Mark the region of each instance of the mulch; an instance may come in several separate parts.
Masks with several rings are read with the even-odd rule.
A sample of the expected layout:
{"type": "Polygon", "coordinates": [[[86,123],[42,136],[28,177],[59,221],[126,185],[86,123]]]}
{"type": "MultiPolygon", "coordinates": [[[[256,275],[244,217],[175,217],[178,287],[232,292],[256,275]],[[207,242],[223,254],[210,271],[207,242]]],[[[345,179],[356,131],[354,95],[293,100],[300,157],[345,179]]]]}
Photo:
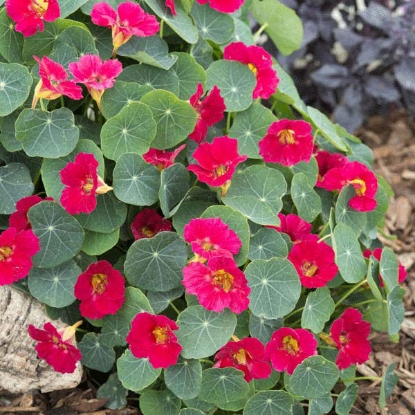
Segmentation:
{"type": "MultiPolygon", "coordinates": [[[[360,381],[358,398],[350,413],[354,415],[369,414],[410,415],[415,413],[415,215],[412,214],[415,208],[415,123],[404,110],[394,110],[386,117],[377,116],[370,118],[364,127],[360,128],[355,134],[374,151],[374,172],[381,174],[390,184],[395,194],[391,201],[383,231],[379,237],[384,245],[393,249],[408,272],[408,276],[403,285],[406,291],[404,299],[406,313],[398,344],[392,342],[386,334],[372,333],[371,338],[373,349],[372,358],[358,369],[359,376],[381,376],[390,363],[395,362],[399,381],[385,409],[381,410],[378,405],[380,382],[360,381]]],[[[48,394],[28,393],[18,396],[0,392],[0,414],[14,414],[77,415],[81,414],[102,415],[141,415],[137,405],[127,407],[121,410],[113,410],[105,409],[105,400],[97,399],[95,386],[86,381],[75,389],[53,392],[48,394]]]]}

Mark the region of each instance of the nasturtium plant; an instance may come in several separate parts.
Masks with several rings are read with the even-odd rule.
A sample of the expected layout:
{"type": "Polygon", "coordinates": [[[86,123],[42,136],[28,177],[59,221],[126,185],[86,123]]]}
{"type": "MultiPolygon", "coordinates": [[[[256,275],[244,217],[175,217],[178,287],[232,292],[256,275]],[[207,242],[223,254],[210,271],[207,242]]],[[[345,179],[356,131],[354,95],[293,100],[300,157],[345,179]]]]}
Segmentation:
{"type": "MultiPolygon", "coordinates": [[[[80,364],[99,386],[97,394],[110,409],[120,409],[129,403],[138,406],[144,415],[257,414],[296,414],[304,405],[312,415],[335,409],[347,414],[357,396],[355,368],[370,359],[370,330],[385,331],[395,340],[404,315],[402,301],[405,270],[391,249],[382,247],[376,231],[382,227],[390,189],[371,170],[371,150],[315,108],[306,107],[290,77],[256,41],[264,29],[283,55],[301,47],[302,26],[296,13],[278,0],[219,0],[65,1],[7,0],[0,5],[0,208],[2,230],[0,237],[0,284],[20,284],[27,276],[26,291],[43,303],[52,320],[60,318],[69,325],[59,332],[51,323],[27,329],[39,355],[58,372],[69,373],[80,364]],[[250,14],[263,26],[253,36],[248,25],[250,14]],[[129,402],[132,393],[140,399],[129,402]]],[[[397,381],[391,365],[383,378],[379,405],[384,406],[397,381]]]]}

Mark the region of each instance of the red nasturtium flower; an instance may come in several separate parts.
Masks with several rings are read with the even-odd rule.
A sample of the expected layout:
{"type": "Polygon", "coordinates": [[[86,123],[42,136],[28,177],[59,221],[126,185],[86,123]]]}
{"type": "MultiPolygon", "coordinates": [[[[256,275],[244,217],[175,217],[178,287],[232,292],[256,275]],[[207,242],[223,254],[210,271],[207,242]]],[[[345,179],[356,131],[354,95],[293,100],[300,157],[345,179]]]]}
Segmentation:
{"type": "MultiPolygon", "coordinates": [[[[376,260],[380,261],[383,250],[383,248],[375,248],[373,251],[369,249],[367,249],[363,252],[363,256],[366,258],[370,258],[370,256],[373,256],[376,260]]],[[[398,270],[398,283],[402,283],[405,279],[407,275],[407,273],[405,268],[399,261],[398,270]]],[[[381,274],[379,274],[379,283],[382,288],[384,285],[383,280],[381,274]]]]}
{"type": "Polygon", "coordinates": [[[207,261],[207,266],[199,262],[192,262],[183,269],[183,283],[188,293],[196,295],[200,304],[205,308],[217,312],[221,312],[227,307],[233,312],[239,314],[248,308],[249,304],[248,296],[250,292],[245,275],[237,266],[232,258],[215,256],[207,261]]]}
{"type": "Polygon", "coordinates": [[[48,196],[44,199],[37,195],[31,195],[33,196],[28,196],[21,199],[16,203],[16,211],[11,214],[9,218],[9,226],[15,228],[18,232],[26,230],[31,229],[31,225],[28,219],[27,213],[31,207],[45,200],[47,201],[51,201],[54,199],[48,196]]]}
{"type": "Polygon", "coordinates": [[[153,209],[148,208],[144,209],[138,213],[131,224],[131,230],[135,239],[136,240],[146,238],[152,238],[160,232],[166,231],[170,231],[172,227],[171,221],[163,218],[157,211],[153,209]]]}
{"type": "Polygon", "coordinates": [[[184,228],[184,237],[185,241],[191,244],[191,249],[197,256],[205,259],[209,259],[216,256],[224,256],[232,258],[234,254],[238,253],[242,245],[239,237],[227,224],[223,222],[221,218],[197,218],[191,220],[184,228]]]}
{"type": "Polygon", "coordinates": [[[153,315],[147,312],[143,312],[136,315],[132,323],[131,329],[126,338],[132,354],[138,358],[147,358],[154,368],[166,368],[177,363],[182,347],[178,342],[173,330],[179,329],[174,321],[163,315],[153,315]]]}
{"type": "Polygon", "coordinates": [[[93,154],[85,153],[78,153],[74,161],[67,164],[60,172],[61,181],[65,185],[60,198],[60,202],[69,214],[91,213],[95,209],[97,204],[96,195],[106,193],[113,188],[106,185],[103,180],[97,174],[98,163],[93,154]]]}
{"type": "Polygon", "coordinates": [[[74,287],[74,294],[77,299],[81,300],[79,308],[82,316],[92,319],[100,319],[109,314],[113,315],[121,308],[125,300],[125,281],[121,273],[117,270],[105,259],[89,265],[85,272],[80,274],[74,287]]]}
{"type": "Polygon", "coordinates": [[[60,17],[60,9],[58,0],[6,0],[5,4],[7,12],[11,19],[17,23],[15,29],[26,37],[34,35],[38,29],[43,32],[44,28],[44,21],[51,22],[60,17]]]}
{"type": "Polygon", "coordinates": [[[327,172],[334,168],[342,168],[348,161],[347,157],[339,153],[331,153],[324,150],[315,152],[315,156],[318,166],[318,171],[319,169],[317,181],[315,186],[317,187],[324,188],[324,178],[327,172]]]}
{"type": "Polygon", "coordinates": [[[55,371],[62,373],[72,373],[75,371],[77,362],[81,360],[82,356],[80,350],[76,347],[75,334],[76,329],[83,321],[79,321],[72,326],[58,330],[49,322],[43,325],[44,330],[36,328],[32,325],[28,325],[28,332],[31,338],[37,341],[38,343],[35,347],[39,358],[44,359],[47,363],[53,367],[55,371]]]}
{"type": "Polygon", "coordinates": [[[356,193],[356,195],[349,200],[349,206],[355,210],[364,212],[373,210],[376,208],[377,204],[375,197],[378,187],[378,182],[374,173],[362,163],[354,161],[356,162],[347,162],[344,166],[330,169],[325,175],[321,188],[322,187],[330,191],[339,190],[348,185],[352,185],[356,193]]]}
{"type": "Polygon", "coordinates": [[[306,240],[294,245],[288,255],[288,259],[295,267],[299,276],[301,284],[307,288],[317,288],[325,286],[335,277],[338,271],[338,268],[334,261],[335,257],[334,250],[323,241],[318,243],[316,240],[306,240]]]}
{"type": "Polygon", "coordinates": [[[11,227],[0,233],[0,286],[2,285],[11,284],[26,277],[32,267],[32,258],[40,249],[39,240],[32,230],[26,230],[18,232],[15,228],[11,227]]]}
{"type": "Polygon", "coordinates": [[[170,11],[174,16],[177,15],[177,12],[176,12],[174,0],[165,0],[165,4],[170,10],[170,11]]]}
{"type": "Polygon", "coordinates": [[[253,99],[259,98],[268,99],[275,92],[279,82],[279,79],[275,70],[273,69],[272,64],[273,64],[271,55],[262,48],[263,47],[253,45],[248,46],[241,42],[234,42],[225,47],[223,58],[229,60],[241,62],[243,64],[247,65],[256,77],[256,86],[253,92],[253,99]]]}
{"type": "Polygon", "coordinates": [[[282,119],[272,123],[263,139],[259,141],[259,153],[263,158],[265,162],[279,163],[285,166],[292,166],[300,162],[309,162],[311,158],[313,150],[313,142],[312,129],[311,125],[307,122],[300,120],[282,119]]]}
{"type": "Polygon", "coordinates": [[[271,367],[265,356],[265,349],[263,344],[256,338],[248,338],[250,337],[235,341],[231,341],[226,344],[219,350],[215,356],[216,363],[212,366],[217,368],[233,367],[244,372],[244,378],[248,383],[253,379],[264,379],[269,377],[271,373],[271,367]]]}
{"type": "Polygon", "coordinates": [[[337,347],[339,351],[335,362],[340,370],[345,369],[354,364],[361,364],[367,361],[371,352],[371,346],[368,338],[371,326],[369,322],[362,320],[362,314],[356,309],[348,307],[338,319],[334,321],[330,331],[330,335],[321,334],[320,337],[330,345],[337,347]]]}
{"type": "Polygon", "coordinates": [[[294,372],[295,368],[307,358],[317,354],[317,341],[311,332],[301,328],[295,329],[284,327],[275,331],[272,335],[270,340],[266,346],[265,351],[267,358],[269,358],[274,369],[280,372],[286,371],[290,375],[294,372]]]}
{"type": "Polygon", "coordinates": [[[74,77],[76,82],[83,83],[87,88],[92,97],[100,108],[102,95],[106,89],[113,87],[116,78],[122,71],[122,64],[116,59],[111,59],[104,61],[97,55],[85,54],[78,61],[69,63],[69,69],[74,77]]]}
{"type": "Polygon", "coordinates": [[[304,240],[313,240],[317,241],[319,239],[318,235],[311,233],[312,225],[304,220],[300,217],[294,214],[285,215],[279,212],[278,217],[280,220],[280,226],[266,225],[265,227],[277,230],[288,235],[293,243],[298,243],[304,240]]]}
{"type": "Polygon", "coordinates": [[[160,25],[155,16],[149,14],[144,11],[139,4],[128,1],[118,5],[117,11],[111,7],[108,3],[104,2],[96,3],[91,12],[91,19],[93,23],[99,26],[111,27],[112,31],[113,53],[114,58],[118,48],[127,42],[133,36],[146,37],[155,35],[160,30],[160,25]]]}
{"type": "Polygon", "coordinates": [[[224,111],[226,110],[226,106],[217,86],[214,86],[210,92],[202,99],[201,99],[204,93],[203,87],[201,83],[198,83],[196,93],[190,97],[190,103],[196,112],[197,114],[197,121],[193,132],[188,137],[198,143],[200,143],[206,138],[209,127],[220,121],[224,118],[224,111]]]}
{"type": "Polygon", "coordinates": [[[204,4],[209,3],[210,7],[213,9],[223,13],[232,13],[239,9],[243,4],[245,0],[198,0],[196,1],[200,4],[204,4]]]}
{"type": "Polygon", "coordinates": [[[68,74],[62,65],[52,60],[45,56],[41,59],[34,55],[34,59],[39,63],[39,74],[41,78],[35,89],[32,104],[32,108],[36,107],[39,98],[51,100],[58,98],[63,95],[67,96],[72,99],[77,100],[82,99],[82,88],[73,81],[68,79],[68,74]]]}
{"type": "Polygon", "coordinates": [[[236,169],[237,165],[247,159],[246,155],[239,155],[238,150],[238,140],[225,136],[221,137],[216,137],[211,143],[205,142],[199,145],[193,154],[193,158],[199,163],[188,165],[188,170],[196,174],[198,180],[214,187],[222,187],[222,195],[226,194],[226,191],[230,184],[230,181],[236,169]]]}
{"type": "Polygon", "coordinates": [[[185,143],[173,151],[161,150],[150,148],[149,151],[142,155],[143,158],[147,163],[155,165],[160,172],[164,169],[169,167],[174,164],[175,159],[180,152],[186,147],[185,143]]]}

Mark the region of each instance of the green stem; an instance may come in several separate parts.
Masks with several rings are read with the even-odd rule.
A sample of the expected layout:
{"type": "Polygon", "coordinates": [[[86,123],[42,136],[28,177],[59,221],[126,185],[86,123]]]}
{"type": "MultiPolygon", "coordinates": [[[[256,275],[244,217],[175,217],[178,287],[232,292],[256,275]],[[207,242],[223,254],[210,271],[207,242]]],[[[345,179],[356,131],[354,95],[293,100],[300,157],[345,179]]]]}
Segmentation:
{"type": "Polygon", "coordinates": [[[288,319],[297,314],[303,311],[304,309],[304,307],[300,307],[300,308],[295,310],[286,316],[285,315],[285,319],[288,319]]]}
{"type": "Polygon", "coordinates": [[[65,107],[65,105],[63,95],[61,95],[60,98],[61,107],[65,107]]]}
{"type": "Polygon", "coordinates": [[[163,38],[164,22],[164,20],[161,20],[160,26],[160,30],[159,32],[160,38],[163,38]]]}
{"type": "Polygon", "coordinates": [[[321,237],[321,236],[329,226],[329,220],[323,227],[319,233],[319,237],[321,237]]]}
{"type": "Polygon", "coordinates": [[[204,358],[198,360],[202,363],[213,364],[213,363],[212,361],[208,359],[202,359],[204,358]]]}
{"type": "Polygon", "coordinates": [[[169,303],[172,309],[173,309],[179,316],[180,312],[176,306],[174,305],[172,301],[169,302],[169,303]]]}
{"type": "Polygon", "coordinates": [[[269,25],[267,22],[265,23],[264,23],[254,35],[253,37],[254,43],[256,43],[258,39],[263,32],[269,25]]]}
{"type": "MultiPolygon", "coordinates": [[[[367,300],[356,303],[353,304],[353,307],[357,307],[363,305],[375,302],[379,302],[379,300],[377,299],[369,299],[371,300],[367,300]]],[[[380,300],[386,304],[387,302],[387,300],[380,300]]]]}
{"type": "Polygon", "coordinates": [[[227,135],[229,133],[231,125],[231,121],[232,113],[230,112],[228,112],[227,117],[226,128],[225,135],[227,135]]]}
{"type": "Polygon", "coordinates": [[[350,382],[362,380],[368,380],[377,381],[381,381],[382,379],[381,377],[367,376],[362,376],[360,377],[356,377],[352,378],[340,379],[344,382],[350,382]]]}
{"type": "Polygon", "coordinates": [[[326,235],[325,236],[320,238],[318,241],[318,243],[319,243],[325,240],[326,239],[330,238],[332,235],[331,233],[326,235]]]}
{"type": "Polygon", "coordinates": [[[353,287],[345,293],[335,305],[335,309],[336,308],[343,303],[343,301],[359,288],[363,285],[367,283],[367,279],[365,279],[353,287]]]}
{"type": "Polygon", "coordinates": [[[47,111],[47,109],[45,105],[44,101],[42,98],[38,101],[40,101],[41,110],[43,111],[47,111]]]}

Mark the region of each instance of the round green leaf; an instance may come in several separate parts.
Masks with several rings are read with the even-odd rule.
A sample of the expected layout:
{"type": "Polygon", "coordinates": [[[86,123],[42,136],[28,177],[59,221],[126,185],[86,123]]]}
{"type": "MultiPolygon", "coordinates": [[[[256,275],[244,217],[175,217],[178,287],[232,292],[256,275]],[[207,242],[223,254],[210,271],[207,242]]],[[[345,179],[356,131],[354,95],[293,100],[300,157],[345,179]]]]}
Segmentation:
{"type": "Polygon", "coordinates": [[[254,165],[247,168],[240,173],[235,175],[231,181],[231,185],[226,195],[222,200],[226,205],[232,207],[240,212],[249,219],[256,223],[266,225],[279,225],[280,222],[277,215],[282,207],[282,196],[286,193],[287,185],[283,175],[278,171],[263,165],[254,165]]]}
{"type": "Polygon", "coordinates": [[[330,318],[335,309],[333,300],[330,291],[326,286],[315,290],[308,295],[307,298],[302,315],[301,322],[301,327],[304,328],[309,329],[315,333],[318,334],[322,332],[325,324],[330,318]]]}
{"type": "Polygon", "coordinates": [[[277,120],[271,111],[258,102],[254,102],[247,110],[237,113],[235,117],[231,128],[229,132],[229,137],[238,137],[238,149],[240,154],[244,154],[253,159],[263,159],[259,154],[259,148],[258,143],[266,134],[270,125],[277,120]]]}
{"type": "Polygon", "coordinates": [[[77,10],[84,4],[88,2],[88,0],[73,0],[70,2],[63,2],[60,6],[60,18],[64,18],[75,12],[77,10]]]}
{"type": "Polygon", "coordinates": [[[121,357],[117,361],[117,370],[119,379],[124,387],[129,390],[135,391],[139,391],[147,387],[157,379],[161,373],[161,369],[154,369],[147,358],[138,358],[134,357],[128,348],[121,357]]]}
{"type": "Polygon", "coordinates": [[[114,193],[117,198],[123,202],[134,205],[141,206],[148,206],[154,204],[158,199],[158,193],[160,185],[160,173],[154,165],[150,165],[145,162],[141,156],[131,153],[121,155],[116,163],[113,173],[113,183],[114,193]]]}
{"type": "Polygon", "coordinates": [[[201,411],[205,414],[214,409],[215,405],[211,403],[206,402],[198,398],[193,398],[195,399],[187,400],[183,400],[184,404],[189,408],[194,409],[201,411]]]}
{"type": "MultiPolygon", "coordinates": [[[[7,61],[12,62],[23,63],[22,54],[23,41],[24,39],[23,35],[15,30],[14,29],[14,24],[13,20],[9,17],[5,7],[0,12],[0,53],[7,61]]],[[[1,5],[4,1],[0,1],[1,5]]]]}
{"type": "Polygon", "coordinates": [[[0,214],[10,214],[14,212],[16,208],[16,202],[26,196],[32,195],[34,188],[29,170],[24,164],[18,163],[11,163],[0,167],[0,192],[2,196],[0,199],[0,214]]]}
{"type": "Polygon", "coordinates": [[[208,68],[213,61],[212,53],[213,55],[213,49],[211,45],[205,40],[199,37],[197,43],[191,46],[190,53],[195,59],[197,63],[201,65],[204,69],[208,68]]]}
{"type": "Polygon", "coordinates": [[[11,113],[25,102],[29,95],[32,83],[32,78],[27,68],[17,63],[0,63],[0,116],[5,116],[11,113]]]}
{"type": "Polygon", "coordinates": [[[117,314],[122,317],[124,317],[127,321],[131,323],[134,318],[138,313],[143,312],[148,312],[153,314],[153,310],[147,298],[142,291],[137,288],[131,286],[126,288],[125,293],[125,301],[122,307],[117,314]]]}
{"type": "Polygon", "coordinates": [[[23,149],[21,142],[16,139],[15,132],[15,122],[20,112],[16,111],[11,114],[7,116],[2,118],[0,137],[0,141],[4,148],[9,152],[14,152],[19,151],[23,149]]]}
{"type": "Polygon", "coordinates": [[[109,376],[107,381],[98,388],[97,393],[97,399],[107,399],[104,407],[111,409],[122,409],[128,404],[126,399],[128,392],[122,385],[122,384],[118,378],[118,373],[114,373],[109,376]]]}
{"type": "Polygon", "coordinates": [[[245,407],[243,414],[246,415],[291,415],[292,413],[294,401],[292,397],[287,393],[283,391],[273,390],[268,391],[261,391],[250,398],[245,407]]]}
{"type": "Polygon", "coordinates": [[[362,231],[365,227],[367,219],[366,213],[357,211],[348,206],[348,203],[351,197],[355,196],[355,189],[351,186],[346,186],[339,194],[335,208],[335,217],[337,223],[341,222],[345,224],[350,227],[358,237],[362,231]]]}
{"type": "Polygon", "coordinates": [[[163,292],[157,291],[147,291],[147,297],[153,310],[155,314],[159,314],[163,311],[169,306],[170,302],[182,296],[185,289],[181,286],[168,291],[163,292]]]}
{"type": "Polygon", "coordinates": [[[301,286],[298,275],[293,265],[286,259],[274,258],[267,261],[257,260],[250,263],[245,270],[245,274],[251,289],[250,297],[250,308],[254,315],[271,319],[275,319],[286,315],[293,310],[300,296],[301,290],[301,286]]]}
{"type": "Polygon", "coordinates": [[[274,331],[284,326],[284,318],[272,319],[267,319],[262,316],[257,316],[251,312],[249,322],[249,330],[252,337],[255,337],[265,344],[269,341],[274,331]]]}
{"type": "Polygon", "coordinates": [[[318,398],[314,399],[310,399],[309,404],[309,411],[308,415],[323,415],[327,413],[332,409],[333,405],[333,400],[329,393],[327,396],[325,396],[318,398]]]}
{"type": "Polygon", "coordinates": [[[291,184],[291,196],[294,203],[297,209],[298,215],[303,219],[308,222],[312,222],[322,211],[322,205],[321,200],[319,196],[314,190],[312,186],[310,185],[308,177],[303,173],[298,173],[294,175],[291,184]]]}
{"type": "Polygon", "coordinates": [[[89,31],[85,27],[75,26],[70,26],[61,32],[58,37],[54,46],[56,49],[64,47],[68,45],[76,50],[78,55],[82,56],[86,54],[97,54],[98,52],[95,46],[95,42],[93,37],[89,31]]]}
{"type": "Polygon", "coordinates": [[[292,172],[295,174],[299,173],[303,173],[307,178],[309,183],[312,188],[314,187],[317,181],[318,173],[319,173],[318,166],[316,159],[313,155],[309,162],[300,162],[292,166],[291,167],[292,172]]]}
{"type": "Polygon", "coordinates": [[[149,106],[153,114],[153,117],[157,124],[157,132],[154,140],[151,144],[151,147],[159,149],[167,149],[175,146],[186,139],[189,134],[193,131],[196,123],[196,113],[189,103],[178,99],[173,93],[163,90],[157,90],[147,93],[140,101],[149,106]]]}
{"type": "Polygon", "coordinates": [[[399,378],[394,371],[396,363],[393,363],[388,366],[382,379],[380,394],[379,403],[382,409],[386,407],[386,400],[392,393],[399,380],[399,378]]]}
{"type": "Polygon", "coordinates": [[[152,390],[147,390],[141,394],[140,399],[139,405],[143,415],[177,415],[180,409],[181,403],[180,399],[167,389],[162,391],[152,390]]]}
{"type": "Polygon", "coordinates": [[[336,383],[339,377],[339,371],[336,365],[321,356],[311,356],[298,365],[291,376],[289,383],[290,390],[295,394],[303,397],[307,399],[313,399],[322,397],[328,393],[330,393],[333,387],[336,383]]]}
{"type": "Polygon", "coordinates": [[[252,94],[256,84],[256,78],[253,72],[246,66],[237,61],[219,60],[212,63],[206,71],[207,77],[207,88],[211,89],[216,85],[220,90],[221,95],[224,99],[227,112],[233,112],[242,111],[248,108],[252,102],[252,94]]]}
{"type": "Polygon", "coordinates": [[[41,250],[34,256],[33,261],[34,265],[43,268],[51,268],[61,264],[73,258],[81,249],[84,238],[84,231],[75,218],[65,211],[61,206],[54,202],[50,201],[44,201],[30,208],[28,216],[33,231],[39,239],[41,250]]]}
{"type": "MultiPolygon", "coordinates": [[[[179,327],[177,334],[178,341],[183,346],[182,357],[189,359],[193,358],[198,359],[210,356],[216,352],[221,347],[228,342],[236,326],[236,318],[234,314],[227,309],[220,313],[209,311],[201,306],[192,306],[187,308],[178,316],[177,323],[179,327]]],[[[205,400],[202,396],[201,399],[205,400]]]]}
{"type": "Polygon", "coordinates": [[[56,158],[65,156],[72,152],[76,146],[79,136],[79,129],[76,127],[73,112],[66,108],[60,108],[50,112],[31,109],[26,109],[22,111],[17,120],[15,125],[16,133],[16,138],[22,142],[23,148],[26,154],[31,157],[35,157],[56,158]]]}
{"type": "Polygon", "coordinates": [[[280,373],[276,371],[272,371],[270,376],[268,378],[262,379],[255,379],[252,381],[254,385],[256,391],[267,391],[273,388],[277,383],[280,379],[280,373]]]}
{"type": "Polygon", "coordinates": [[[244,398],[249,393],[249,384],[244,379],[244,374],[243,372],[232,367],[228,367],[226,368],[214,368],[206,369],[203,373],[201,389],[198,396],[199,398],[208,402],[214,403],[219,406],[244,398]]]}
{"type": "Polygon", "coordinates": [[[398,284],[398,271],[399,263],[398,259],[396,255],[389,247],[385,247],[382,251],[381,258],[379,264],[379,272],[382,276],[382,279],[385,285],[388,292],[392,291],[398,284]]]}
{"type": "Polygon", "coordinates": [[[287,244],[279,232],[273,229],[263,228],[258,231],[251,239],[250,244],[248,257],[251,261],[260,259],[261,260],[267,260],[276,257],[287,257],[288,251],[287,244]]]}
{"type": "Polygon", "coordinates": [[[202,377],[202,369],[200,361],[193,359],[187,360],[180,357],[179,358],[178,362],[174,365],[166,369],[164,373],[164,377],[167,387],[177,396],[182,399],[193,399],[198,395],[201,387],[202,377]]]}
{"type": "Polygon", "coordinates": [[[388,334],[393,335],[399,332],[402,323],[404,319],[404,313],[405,311],[403,303],[403,298],[405,294],[405,289],[398,285],[394,287],[387,297],[387,303],[389,319],[388,320],[388,334]]]}
{"type": "Polygon", "coordinates": [[[235,29],[233,33],[231,38],[228,43],[238,42],[242,42],[247,46],[255,44],[253,37],[253,35],[250,27],[244,22],[233,16],[234,23],[235,29]]]}
{"type": "Polygon", "coordinates": [[[34,268],[31,271],[28,278],[28,286],[32,295],[40,301],[52,307],[61,308],[69,305],[75,301],[74,290],[74,286],[78,278],[82,271],[74,261],[71,260],[55,267],[46,269],[34,268]]]}
{"type": "Polygon", "coordinates": [[[122,346],[126,345],[126,337],[130,329],[130,322],[124,317],[118,313],[114,315],[108,315],[104,317],[103,322],[103,326],[101,332],[101,339],[102,343],[110,347],[118,346],[122,346]]]}
{"type": "Polygon", "coordinates": [[[99,334],[90,332],[85,335],[82,340],[78,345],[79,348],[82,354],[82,364],[92,369],[98,370],[101,372],[106,372],[110,371],[114,364],[115,360],[115,353],[113,349],[103,344],[101,336],[99,334]]]}
{"type": "Polygon", "coordinates": [[[135,153],[141,155],[147,152],[150,147],[150,143],[154,138],[157,128],[156,123],[152,117],[152,111],[145,105],[139,102],[134,102],[123,108],[116,116],[106,121],[101,130],[101,142],[102,150],[105,156],[110,159],[115,160],[124,153],[135,153]]]}
{"type": "Polygon", "coordinates": [[[100,144],[100,134],[101,124],[96,123],[92,121],[85,117],[79,115],[75,115],[75,123],[79,130],[79,139],[77,147],[80,146],[84,139],[85,140],[93,141],[93,142],[98,145],[100,144]]]}
{"type": "Polygon", "coordinates": [[[353,383],[348,385],[346,389],[340,393],[337,399],[335,408],[336,414],[341,415],[346,415],[350,414],[350,412],[357,398],[358,394],[358,384],[353,383]]]}
{"type": "Polygon", "coordinates": [[[90,231],[86,230],[84,241],[82,247],[83,252],[89,255],[100,255],[106,252],[116,245],[119,239],[120,229],[116,229],[115,231],[108,233],[103,233],[90,231]]]}
{"type": "Polygon", "coordinates": [[[186,265],[187,259],[187,247],[183,240],[174,232],[162,232],[151,238],[140,239],[134,242],[127,252],[126,259],[124,266],[126,277],[130,284],[146,290],[159,291],[167,291],[172,289],[181,285],[182,275],[182,268],[186,265]]]}
{"type": "Polygon", "coordinates": [[[180,410],[179,415],[205,415],[205,412],[202,411],[198,409],[190,408],[183,408],[185,409],[181,409],[181,412],[180,410]]]}

